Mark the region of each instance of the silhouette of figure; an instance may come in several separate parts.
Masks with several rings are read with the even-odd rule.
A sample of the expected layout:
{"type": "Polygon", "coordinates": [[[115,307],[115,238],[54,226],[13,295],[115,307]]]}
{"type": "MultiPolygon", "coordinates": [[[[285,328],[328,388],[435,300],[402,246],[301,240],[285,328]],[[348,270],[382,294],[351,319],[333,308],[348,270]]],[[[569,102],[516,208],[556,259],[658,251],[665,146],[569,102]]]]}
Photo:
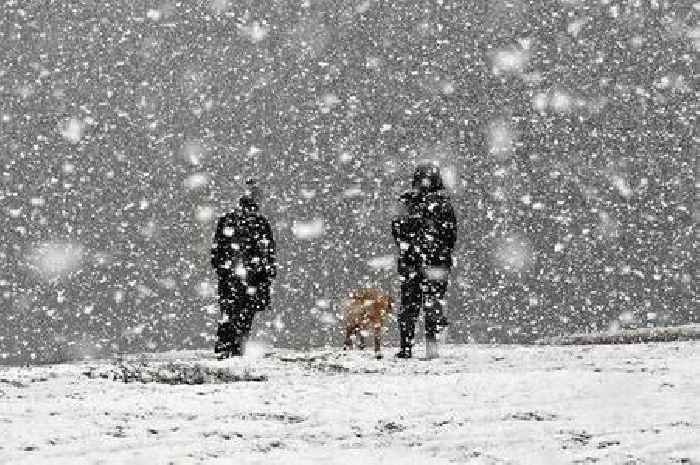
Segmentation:
{"type": "Polygon", "coordinates": [[[219,278],[218,290],[220,311],[228,317],[228,321],[219,324],[215,352],[223,357],[243,355],[244,345],[249,335],[255,314],[267,308],[270,304],[270,289],[271,281],[276,275],[275,252],[275,244],[269,221],[259,211],[259,202],[263,193],[253,180],[247,180],[247,194],[240,198],[238,208],[219,218],[211,251],[211,263],[219,278]]]}
{"type": "Polygon", "coordinates": [[[413,181],[414,192],[403,194],[400,199],[406,207],[406,214],[396,218],[392,224],[392,232],[399,248],[399,273],[401,277],[401,312],[398,317],[401,343],[401,349],[396,357],[409,359],[412,355],[412,347],[415,334],[415,323],[421,308],[424,308],[426,340],[426,358],[437,358],[437,335],[448,323],[443,313],[443,301],[447,289],[449,272],[452,266],[452,251],[455,245],[457,232],[456,219],[449,197],[443,192],[444,186],[437,166],[429,165],[419,165],[415,171],[413,181]]]}

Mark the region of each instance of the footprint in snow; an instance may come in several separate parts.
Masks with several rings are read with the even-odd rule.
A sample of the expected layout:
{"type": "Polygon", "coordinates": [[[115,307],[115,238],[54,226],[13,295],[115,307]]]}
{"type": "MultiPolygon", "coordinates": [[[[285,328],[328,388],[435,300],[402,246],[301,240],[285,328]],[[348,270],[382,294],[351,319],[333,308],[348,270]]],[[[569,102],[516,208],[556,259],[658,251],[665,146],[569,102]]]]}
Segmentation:
{"type": "Polygon", "coordinates": [[[518,412],[511,414],[507,415],[504,420],[535,421],[550,421],[558,419],[558,415],[544,412],[528,411],[526,412],[518,412]]]}
{"type": "Polygon", "coordinates": [[[404,431],[406,428],[405,426],[393,421],[380,421],[375,428],[382,432],[392,433],[404,431]]]}
{"type": "Polygon", "coordinates": [[[562,445],[562,449],[569,449],[574,447],[578,447],[587,446],[590,442],[592,435],[584,431],[579,432],[569,432],[570,436],[564,440],[562,445]]]}

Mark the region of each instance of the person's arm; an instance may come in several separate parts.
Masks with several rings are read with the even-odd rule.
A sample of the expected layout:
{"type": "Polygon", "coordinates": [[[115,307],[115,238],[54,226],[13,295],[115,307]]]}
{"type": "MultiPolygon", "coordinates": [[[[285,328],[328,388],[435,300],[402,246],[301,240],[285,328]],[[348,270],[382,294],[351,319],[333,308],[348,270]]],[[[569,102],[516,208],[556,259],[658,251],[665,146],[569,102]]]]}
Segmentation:
{"type": "Polygon", "coordinates": [[[223,216],[218,219],[217,225],[214,236],[213,243],[210,253],[211,255],[211,266],[218,272],[221,265],[223,261],[222,252],[220,248],[221,242],[222,244],[223,232],[227,218],[223,216]]]}
{"type": "Polygon", "coordinates": [[[456,242],[457,232],[456,216],[452,207],[448,199],[444,198],[431,204],[431,208],[428,210],[429,214],[425,218],[433,225],[433,229],[437,234],[440,241],[444,246],[451,250],[453,249],[456,242]]]}
{"type": "Polygon", "coordinates": [[[275,278],[277,270],[276,265],[276,247],[271,226],[268,220],[262,217],[261,226],[260,249],[263,253],[263,262],[267,276],[270,278],[275,278]]]}
{"type": "Polygon", "coordinates": [[[452,251],[456,242],[457,234],[457,225],[456,216],[453,208],[449,201],[445,201],[443,205],[443,211],[441,217],[442,225],[445,232],[445,242],[452,251]]]}
{"type": "Polygon", "coordinates": [[[393,219],[391,225],[392,235],[397,246],[399,246],[401,241],[401,219],[397,217],[393,219]]]}

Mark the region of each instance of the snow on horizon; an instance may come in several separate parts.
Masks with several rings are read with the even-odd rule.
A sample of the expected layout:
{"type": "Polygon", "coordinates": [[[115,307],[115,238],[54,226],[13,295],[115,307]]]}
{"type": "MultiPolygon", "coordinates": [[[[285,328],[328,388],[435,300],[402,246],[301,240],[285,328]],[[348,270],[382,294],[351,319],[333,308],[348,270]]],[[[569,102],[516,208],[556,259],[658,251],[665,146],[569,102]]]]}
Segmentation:
{"type": "Polygon", "coordinates": [[[141,464],[204,460],[208,463],[267,464],[314,463],[335,465],[359,462],[369,465],[394,463],[440,465],[458,462],[473,465],[598,463],[610,465],[633,464],[694,463],[700,459],[700,447],[695,439],[700,431],[700,412],[695,407],[699,385],[698,341],[617,346],[548,346],[450,345],[442,347],[440,360],[376,360],[364,351],[272,349],[263,339],[251,341],[244,357],[218,362],[206,351],[186,351],[124,355],[112,360],[91,359],[91,344],[79,343],[73,350],[83,353],[88,361],[77,364],[6,368],[0,385],[5,421],[0,421],[0,462],[61,465],[70,463],[141,464]],[[157,384],[155,379],[170,379],[205,370],[259,380],[179,385],[157,384]],[[142,376],[128,383],[120,377],[142,376]]]}

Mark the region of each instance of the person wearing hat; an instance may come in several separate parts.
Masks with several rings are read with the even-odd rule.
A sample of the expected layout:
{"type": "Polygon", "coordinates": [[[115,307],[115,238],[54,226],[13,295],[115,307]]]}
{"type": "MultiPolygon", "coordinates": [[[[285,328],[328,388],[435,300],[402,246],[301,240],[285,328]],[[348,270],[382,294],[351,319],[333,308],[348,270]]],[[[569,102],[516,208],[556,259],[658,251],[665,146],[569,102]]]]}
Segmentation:
{"type": "Polygon", "coordinates": [[[415,322],[422,306],[422,293],[421,289],[422,275],[422,259],[420,247],[420,234],[424,226],[418,210],[417,193],[413,191],[406,191],[399,197],[400,213],[392,222],[392,234],[398,249],[397,269],[400,279],[400,312],[398,316],[398,320],[400,335],[400,352],[396,354],[396,358],[411,358],[415,327],[415,322]]]}
{"type": "Polygon", "coordinates": [[[275,244],[270,224],[266,217],[259,212],[259,205],[262,195],[261,189],[251,178],[246,183],[246,193],[240,198],[238,208],[219,218],[211,251],[211,263],[219,278],[218,293],[221,313],[227,317],[227,321],[219,324],[215,351],[221,358],[242,355],[256,313],[266,309],[270,304],[270,291],[271,281],[276,275],[275,244]]]}
{"type": "Polygon", "coordinates": [[[419,262],[418,271],[412,274],[413,278],[402,280],[402,309],[399,315],[399,325],[401,340],[401,348],[397,358],[408,358],[412,356],[411,348],[413,344],[415,323],[421,307],[424,309],[426,345],[426,359],[438,358],[437,336],[448,324],[443,312],[443,303],[447,288],[449,273],[452,266],[452,251],[456,242],[457,228],[455,214],[449,198],[444,192],[444,186],[438,166],[430,164],[418,165],[414,173],[412,186],[414,191],[410,196],[410,226],[404,225],[403,230],[411,230],[411,249],[417,252],[416,258],[419,262]],[[406,302],[404,307],[404,294],[406,294],[406,302]]]}

